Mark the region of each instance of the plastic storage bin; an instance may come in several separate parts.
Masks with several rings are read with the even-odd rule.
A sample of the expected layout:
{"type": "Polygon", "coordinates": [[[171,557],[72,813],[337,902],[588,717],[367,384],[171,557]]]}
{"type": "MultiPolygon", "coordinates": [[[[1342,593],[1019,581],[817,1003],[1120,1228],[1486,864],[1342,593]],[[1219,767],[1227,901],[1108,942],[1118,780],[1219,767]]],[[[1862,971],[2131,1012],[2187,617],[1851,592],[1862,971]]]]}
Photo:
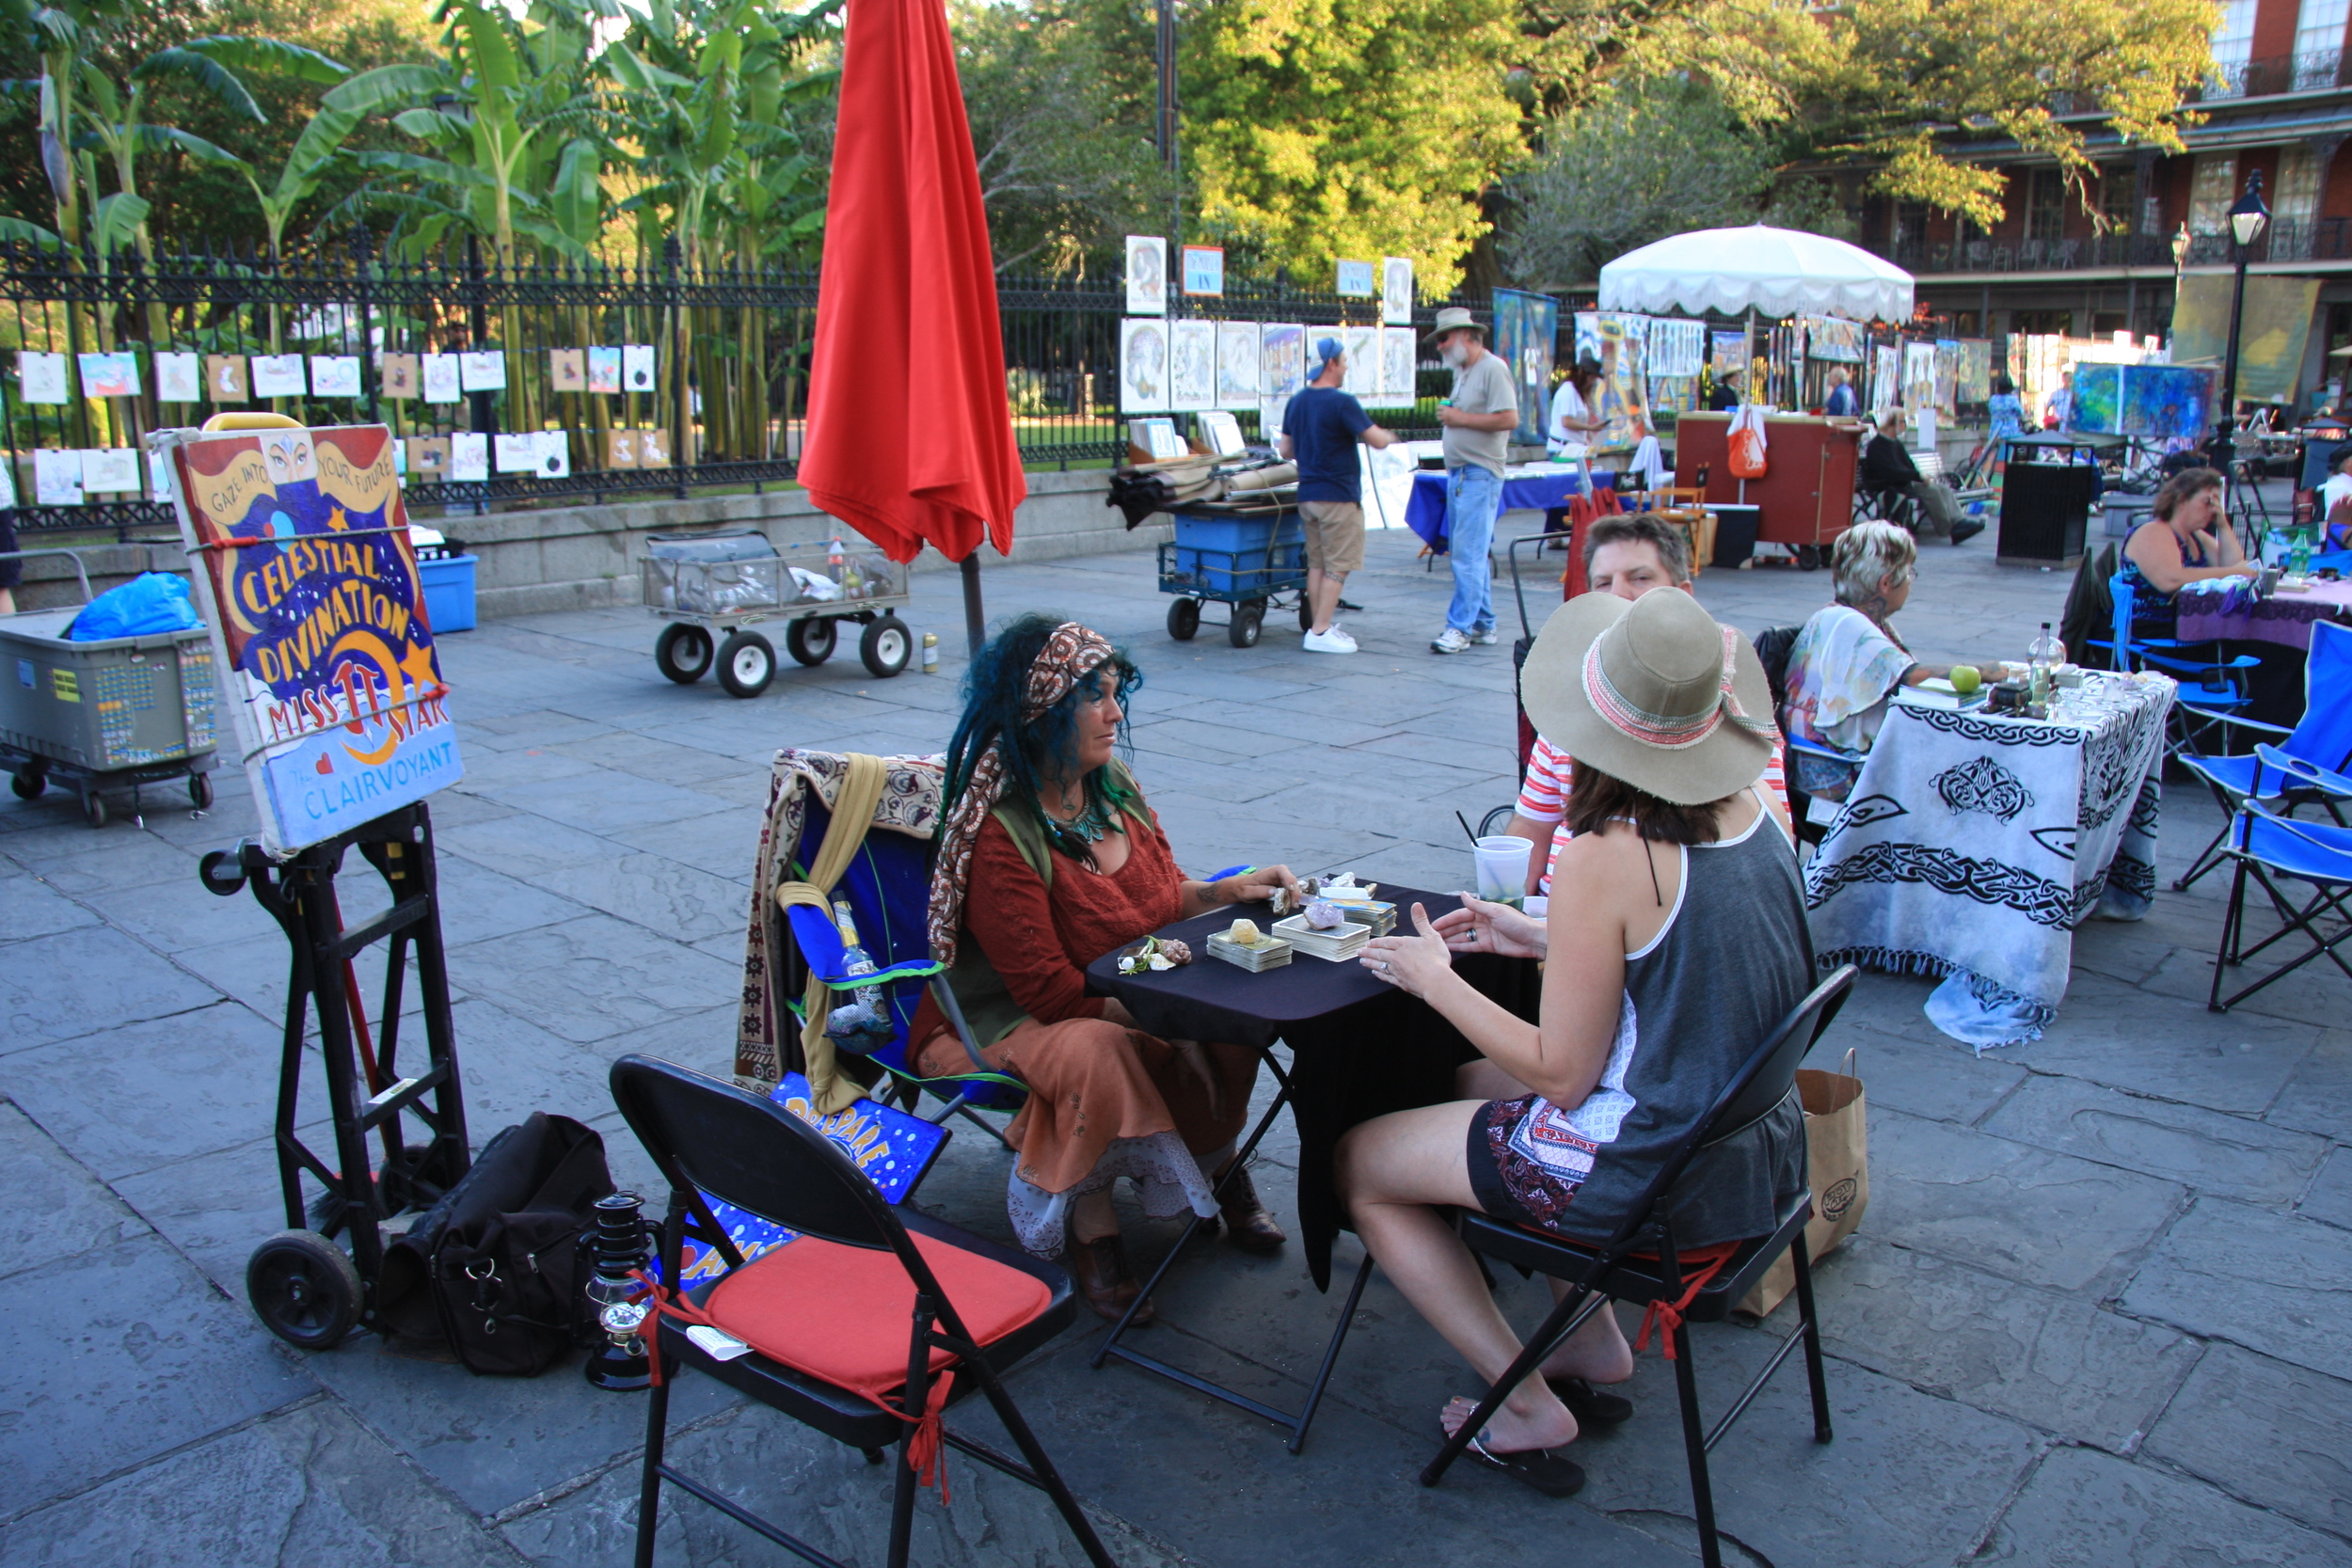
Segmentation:
{"type": "Polygon", "coordinates": [[[86,642],[67,640],[65,632],[80,610],[72,606],[0,618],[0,741],[8,751],[103,775],[157,768],[170,774],[188,771],[187,763],[215,751],[215,676],[205,628],[86,642]]]}
{"type": "Polygon", "coordinates": [[[1202,516],[1179,513],[1174,518],[1175,575],[1194,585],[1194,591],[1226,595],[1268,592],[1305,571],[1303,524],[1295,513],[1276,516],[1202,516]]]}
{"type": "Polygon", "coordinates": [[[427,620],[435,635],[471,629],[477,625],[475,587],[476,555],[468,554],[449,558],[418,560],[417,568],[424,593],[427,620]]]}

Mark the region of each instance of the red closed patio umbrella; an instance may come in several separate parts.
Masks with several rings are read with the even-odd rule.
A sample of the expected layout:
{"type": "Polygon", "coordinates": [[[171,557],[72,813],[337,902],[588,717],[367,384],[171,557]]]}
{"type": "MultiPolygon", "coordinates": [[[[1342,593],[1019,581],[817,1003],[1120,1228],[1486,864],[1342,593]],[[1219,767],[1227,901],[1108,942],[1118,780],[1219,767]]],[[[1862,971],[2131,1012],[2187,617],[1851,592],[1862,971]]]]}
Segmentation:
{"type": "Polygon", "coordinates": [[[968,633],[977,651],[981,626],[977,552],[983,539],[1009,553],[1016,509],[1026,492],[1008,403],[992,251],[948,27],[940,0],[850,0],[804,444],[798,475],[817,505],[866,534],[896,561],[910,562],[927,542],[962,565],[968,633]]]}

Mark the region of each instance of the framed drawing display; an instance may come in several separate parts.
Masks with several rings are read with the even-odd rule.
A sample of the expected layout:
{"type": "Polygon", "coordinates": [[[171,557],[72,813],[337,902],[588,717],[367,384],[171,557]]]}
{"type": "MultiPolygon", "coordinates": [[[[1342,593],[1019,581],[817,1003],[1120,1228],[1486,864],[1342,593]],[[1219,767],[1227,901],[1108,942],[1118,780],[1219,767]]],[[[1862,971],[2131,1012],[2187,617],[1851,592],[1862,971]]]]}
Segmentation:
{"type": "Polygon", "coordinates": [[[1130,235],[1125,238],[1125,286],[1127,311],[1132,315],[1163,315],[1167,309],[1167,242],[1164,237],[1130,235]]]}
{"type": "Polygon", "coordinates": [[[1122,321],[1120,342],[1120,408],[1122,412],[1158,412],[1169,409],[1168,324],[1156,318],[1129,318],[1122,321]]]}
{"type": "Polygon", "coordinates": [[[154,356],[158,400],[165,403],[195,403],[201,400],[201,378],[200,356],[193,352],[158,352],[154,356]]]}
{"type": "Polygon", "coordinates": [[[370,426],[160,433],[154,441],[170,457],[175,508],[218,670],[228,672],[220,690],[252,787],[263,847],[279,856],[336,835],[453,784],[463,771],[396,476],[389,429],[370,426]]]}
{"type": "Polygon", "coordinates": [[[1204,319],[1182,319],[1168,323],[1171,367],[1169,378],[1170,408],[1175,411],[1197,412],[1216,406],[1217,324],[1204,319]]]}
{"type": "Polygon", "coordinates": [[[1413,298],[1413,263],[1407,258],[1389,257],[1382,261],[1382,319],[1385,325],[1409,326],[1412,321],[1413,298]]]}
{"type": "Polygon", "coordinates": [[[1231,410],[1255,408],[1259,400],[1262,372],[1261,327],[1256,322],[1217,322],[1217,385],[1216,402],[1218,406],[1231,410]]]}

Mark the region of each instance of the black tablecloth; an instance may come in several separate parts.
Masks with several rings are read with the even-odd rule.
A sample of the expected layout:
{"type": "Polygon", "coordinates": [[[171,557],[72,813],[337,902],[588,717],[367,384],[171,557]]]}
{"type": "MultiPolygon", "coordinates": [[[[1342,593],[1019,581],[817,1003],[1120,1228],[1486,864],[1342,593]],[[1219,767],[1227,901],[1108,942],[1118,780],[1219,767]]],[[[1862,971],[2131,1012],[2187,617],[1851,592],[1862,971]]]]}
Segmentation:
{"type": "MultiPolygon", "coordinates": [[[[1332,1155],[1347,1129],[1382,1114],[1453,1100],[1454,1069],[1478,1053],[1464,1037],[1426,1004],[1378,979],[1355,959],[1335,963],[1300,954],[1282,968],[1253,974],[1207,955],[1206,938],[1242,916],[1271,924],[1264,904],[1224,910],[1164,927],[1156,934],[1186,941],[1196,955],[1193,964],[1134,975],[1118,974],[1115,952],[1097,959],[1087,970],[1090,990],[1120,1000],[1143,1029],[1162,1037],[1218,1040],[1264,1046],[1279,1038],[1292,1048],[1292,1109],[1300,1142],[1296,1201],[1301,1242],[1317,1289],[1328,1289],[1331,1247],[1346,1217],[1335,1187],[1332,1155]]],[[[1457,954],[1454,968],[1473,986],[1519,1016],[1534,1021],[1540,995],[1540,971],[1532,961],[1457,954]]],[[[1396,902],[1402,926],[1418,900],[1433,919],[1459,906],[1458,897],[1384,884],[1379,896],[1396,902]]]]}

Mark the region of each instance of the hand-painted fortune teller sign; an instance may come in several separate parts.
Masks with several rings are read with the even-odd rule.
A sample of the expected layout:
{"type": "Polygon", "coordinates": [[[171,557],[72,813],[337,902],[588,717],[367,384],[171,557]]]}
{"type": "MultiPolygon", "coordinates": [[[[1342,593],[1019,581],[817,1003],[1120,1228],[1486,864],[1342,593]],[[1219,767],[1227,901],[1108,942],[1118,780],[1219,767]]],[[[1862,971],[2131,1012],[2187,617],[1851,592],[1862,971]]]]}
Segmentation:
{"type": "Polygon", "coordinates": [[[264,848],[281,854],[331,837],[457,782],[462,772],[386,426],[162,433],[155,441],[170,454],[179,520],[191,557],[197,598],[210,626],[216,668],[235,672],[224,695],[257,802],[264,848]]]}

